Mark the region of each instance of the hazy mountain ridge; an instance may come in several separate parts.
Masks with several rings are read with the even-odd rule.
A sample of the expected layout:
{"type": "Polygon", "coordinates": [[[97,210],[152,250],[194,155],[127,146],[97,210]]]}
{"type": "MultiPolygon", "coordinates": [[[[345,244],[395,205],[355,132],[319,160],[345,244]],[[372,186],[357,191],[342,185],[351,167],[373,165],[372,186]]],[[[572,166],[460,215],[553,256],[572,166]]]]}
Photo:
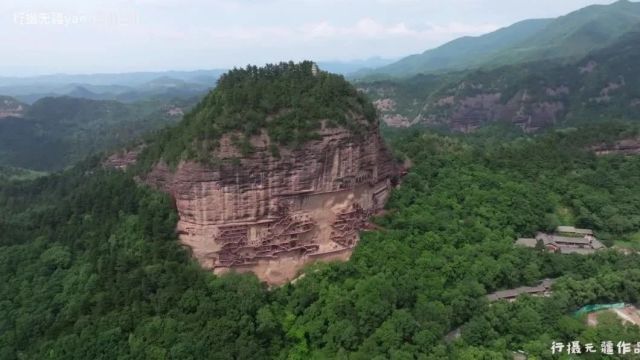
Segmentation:
{"type": "Polygon", "coordinates": [[[32,103],[44,97],[69,96],[97,100],[116,100],[124,102],[131,102],[156,98],[162,98],[166,100],[173,98],[180,98],[185,99],[195,96],[202,95],[215,86],[217,79],[224,70],[199,70],[195,71],[182,71],[148,72],[113,74],[97,74],[75,75],[59,74],[28,77],[0,77],[0,94],[8,95],[26,103],[32,103]]]}
{"type": "Polygon", "coordinates": [[[380,68],[358,72],[353,76],[364,78],[370,77],[372,78],[389,76],[396,77],[401,77],[413,75],[420,73],[426,73],[459,70],[474,66],[479,66],[497,52],[521,41],[531,36],[551,23],[552,19],[537,19],[522,21],[491,33],[475,37],[468,36],[456,39],[437,48],[428,50],[423,53],[409,56],[389,65],[380,68]]]}
{"type": "Polygon", "coordinates": [[[393,77],[407,77],[422,73],[444,72],[519,63],[547,59],[554,59],[562,61],[574,61],[593,51],[611,44],[624,34],[632,30],[640,24],[640,3],[622,0],[609,5],[592,5],[554,19],[526,20],[488,34],[476,37],[463,37],[436,48],[417,55],[412,55],[392,64],[373,70],[358,73],[358,77],[371,80],[393,77]]]}
{"type": "MultiPolygon", "coordinates": [[[[0,93],[13,97],[21,102],[29,104],[46,97],[68,96],[96,100],[115,100],[123,102],[130,102],[159,99],[169,100],[175,98],[187,99],[196,96],[202,96],[214,87],[220,75],[227,70],[217,69],[211,70],[178,71],[101,74],[56,74],[26,77],[0,77],[0,93]]],[[[377,57],[367,59],[346,61],[322,61],[317,63],[323,70],[344,75],[351,74],[363,69],[384,66],[397,60],[377,57]]]]}
{"type": "Polygon", "coordinates": [[[318,61],[317,63],[319,67],[328,72],[350,76],[355,75],[367,69],[372,69],[388,65],[398,60],[399,59],[390,59],[378,57],[373,57],[368,59],[345,61],[318,61]]]}
{"type": "Polygon", "coordinates": [[[533,60],[550,59],[576,59],[584,56],[590,52],[607,46],[615,42],[623,35],[636,28],[640,25],[640,3],[622,0],[609,5],[592,5],[553,20],[546,28],[521,43],[511,47],[493,57],[488,63],[493,64],[504,64],[525,62],[533,60]]]}
{"type": "Polygon", "coordinates": [[[91,84],[97,86],[110,86],[118,84],[124,86],[139,86],[162,77],[167,77],[194,83],[213,83],[226,70],[218,69],[210,70],[178,71],[144,72],[105,73],[87,74],[55,74],[19,77],[5,77],[0,76],[0,83],[9,86],[13,86],[37,84],[53,84],[62,85],[74,83],[81,84],[91,84]]]}
{"type": "Polygon", "coordinates": [[[509,65],[494,69],[442,75],[420,76],[408,80],[377,82],[359,85],[374,101],[383,119],[388,125],[405,127],[417,124],[443,127],[466,132],[496,121],[502,121],[518,125],[525,131],[532,131],[564,123],[591,121],[598,121],[603,118],[640,119],[640,64],[636,61],[640,55],[640,31],[634,31],[624,36],[616,43],[606,48],[596,51],[579,61],[563,65],[547,61],[541,61],[518,65],[509,65]]]}
{"type": "Polygon", "coordinates": [[[127,104],[111,100],[96,100],[67,97],[48,97],[39,100],[29,107],[22,118],[8,117],[0,121],[0,164],[23,168],[45,171],[58,170],[74,163],[91,154],[124,145],[139,138],[144,134],[180,120],[183,113],[193,106],[200,97],[186,100],[161,101],[163,100],[144,101],[127,104]]]}

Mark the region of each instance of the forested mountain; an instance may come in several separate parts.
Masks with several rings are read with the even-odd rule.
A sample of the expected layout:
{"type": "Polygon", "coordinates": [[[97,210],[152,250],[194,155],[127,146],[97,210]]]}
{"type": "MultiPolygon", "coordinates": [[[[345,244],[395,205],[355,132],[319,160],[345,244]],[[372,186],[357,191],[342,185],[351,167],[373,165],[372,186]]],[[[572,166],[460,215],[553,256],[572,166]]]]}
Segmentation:
{"type": "Polygon", "coordinates": [[[19,118],[14,115],[0,119],[0,165],[5,165],[36,170],[47,171],[58,170],[74,163],[93,153],[115,148],[138,138],[144,133],[161,128],[166,125],[177,122],[185,111],[193,105],[198,99],[169,101],[149,101],[126,104],[114,101],[101,101],[67,97],[43,98],[27,108],[19,118]]]}
{"type": "Polygon", "coordinates": [[[410,56],[392,64],[376,69],[359,73],[358,78],[369,79],[412,76],[418,74],[478,68],[491,68],[496,66],[548,59],[560,61],[574,61],[597,49],[605,47],[618,40],[620,36],[640,26],[640,3],[621,0],[610,5],[593,5],[555,19],[527,20],[482,36],[460,38],[435,49],[426,51],[422,54],[410,56]]]}
{"type": "Polygon", "coordinates": [[[640,28],[640,2],[633,2],[626,0],[620,0],[610,5],[592,5],[556,19],[543,29],[524,41],[509,47],[494,56],[488,63],[494,64],[520,63],[534,60],[549,59],[561,59],[566,58],[575,60],[584,56],[594,50],[605,47],[615,42],[623,35],[632,30],[640,28]]]}
{"type": "Polygon", "coordinates": [[[42,176],[46,175],[46,173],[39,172],[31,170],[24,169],[4,166],[0,166],[0,184],[16,181],[32,180],[42,176]]]}
{"type": "Polygon", "coordinates": [[[412,79],[358,84],[374,100],[385,121],[391,126],[408,126],[417,124],[441,127],[462,131],[471,131],[493,122],[502,122],[514,124],[526,131],[533,131],[557,125],[597,121],[609,118],[628,119],[636,120],[640,118],[640,63],[636,62],[640,54],[640,30],[627,33],[614,44],[594,52],[577,62],[562,64],[545,61],[505,66],[494,69],[426,76],[418,76],[412,79]]]}
{"type": "Polygon", "coordinates": [[[180,242],[187,247],[202,266],[218,274],[230,271],[252,272],[270,285],[280,285],[296,278],[306,263],[348,258],[359,239],[359,231],[365,228],[368,215],[382,210],[401,172],[400,167],[389,151],[379,133],[379,123],[372,104],[341,76],[322,71],[311,61],[299,63],[284,63],[233,70],[223,75],[215,89],[179,124],[148,140],[137,158],[137,165],[143,169],[140,181],[170,194],[175,200],[179,221],[177,226],[180,242]]]}
{"type": "Polygon", "coordinates": [[[420,74],[457,70],[480,66],[485,63],[494,55],[502,50],[519,43],[545,28],[553,20],[549,19],[535,19],[522,21],[491,33],[476,37],[464,37],[454,40],[434,49],[427,50],[421,54],[412,55],[385,66],[369,70],[364,70],[351,75],[356,78],[397,77],[405,77],[420,74]]]}
{"type": "Polygon", "coordinates": [[[159,78],[166,77],[187,82],[202,83],[213,83],[226,70],[215,69],[210,70],[182,71],[140,72],[107,73],[85,74],[57,74],[22,77],[18,77],[0,76],[0,82],[6,86],[22,86],[42,84],[62,85],[73,84],[91,84],[95,86],[112,86],[116,85],[125,86],[139,86],[159,78]]]}
{"type": "Polygon", "coordinates": [[[301,63],[281,63],[262,67],[250,66],[245,69],[234,69],[223,75],[214,89],[176,127],[166,129],[155,141],[151,142],[143,155],[146,162],[163,159],[173,164],[184,158],[213,161],[211,152],[219,146],[221,137],[226,134],[234,134],[236,144],[245,156],[253,149],[249,138],[265,130],[273,144],[273,152],[277,153],[277,146],[282,145],[295,147],[317,137],[317,131],[322,128],[324,120],[327,127],[343,126],[354,133],[361,133],[377,121],[375,110],[366,97],[359,93],[341,76],[320,71],[313,62],[306,61],[301,63]],[[365,123],[361,123],[361,119],[349,115],[354,113],[363,115],[365,123]]]}
{"type": "MultiPolygon", "coordinates": [[[[640,303],[640,32],[638,4],[622,0],[612,5],[588,7],[558,19],[526,21],[478,38],[464,38],[386,67],[395,78],[350,82],[309,62],[240,67],[219,76],[216,87],[199,97],[192,84],[211,81],[210,74],[128,74],[114,84],[110,75],[98,75],[90,85],[85,78],[44,77],[53,87],[22,94],[33,98],[0,97],[0,359],[107,359],[456,360],[569,359],[569,355],[551,355],[552,343],[593,343],[599,351],[601,341],[638,343],[640,328],[609,315],[594,319],[577,311],[589,304],[640,303]],[[516,239],[554,232],[561,224],[590,229],[605,247],[585,254],[515,246],[516,239]],[[523,295],[508,301],[488,297],[493,292],[540,284],[544,279],[553,282],[542,296],[523,295]],[[77,96],[44,96],[52,89],[77,96]],[[347,251],[347,257],[314,257],[347,251]],[[380,119],[388,125],[379,133],[380,119]]],[[[15,89],[36,89],[39,85],[16,82],[15,89]]],[[[605,358],[599,353],[582,355],[587,360],[605,358]]]]}
{"type": "Polygon", "coordinates": [[[415,166],[394,193],[386,215],[377,220],[378,230],[367,232],[348,263],[316,265],[294,283],[269,290],[251,274],[215,276],[194,264],[175,238],[176,213],[169,199],[135,183],[134,173],[104,170],[98,160],[84,163],[64,173],[28,183],[0,186],[0,351],[1,359],[43,358],[56,359],[120,358],[194,359],[207,358],[234,359],[315,359],[338,358],[363,359],[511,359],[515,350],[540,358],[548,358],[551,341],[595,342],[607,338],[634,341],[640,336],[640,329],[610,320],[589,328],[585,318],[570,315],[584,304],[640,300],[640,260],[637,254],[611,250],[588,256],[566,255],[513,247],[514,238],[565,223],[594,228],[609,246],[625,239],[637,247],[640,228],[640,157],[593,156],[590,145],[638,136],[638,129],[624,124],[608,124],[604,126],[551,133],[537,138],[520,137],[507,140],[490,131],[463,138],[423,133],[393,134],[397,156],[407,156],[415,166]],[[524,296],[514,303],[488,303],[485,295],[493,290],[536,283],[544,277],[557,278],[551,298],[524,296]],[[445,335],[462,325],[461,339],[445,342],[445,335]]]}

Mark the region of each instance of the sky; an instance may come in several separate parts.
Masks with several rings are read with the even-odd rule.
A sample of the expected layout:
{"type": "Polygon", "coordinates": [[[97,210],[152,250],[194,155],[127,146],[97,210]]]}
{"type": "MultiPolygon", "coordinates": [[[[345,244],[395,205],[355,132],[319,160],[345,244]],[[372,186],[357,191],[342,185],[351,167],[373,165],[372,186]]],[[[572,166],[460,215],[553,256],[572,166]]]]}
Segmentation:
{"type": "Polygon", "coordinates": [[[209,69],[291,60],[348,61],[373,57],[398,58],[429,49],[461,36],[483,34],[525,19],[555,17],[592,4],[609,4],[611,0],[348,0],[21,0],[1,0],[0,5],[0,42],[3,48],[0,58],[0,76],[21,76],[52,73],[85,73],[209,69]]]}

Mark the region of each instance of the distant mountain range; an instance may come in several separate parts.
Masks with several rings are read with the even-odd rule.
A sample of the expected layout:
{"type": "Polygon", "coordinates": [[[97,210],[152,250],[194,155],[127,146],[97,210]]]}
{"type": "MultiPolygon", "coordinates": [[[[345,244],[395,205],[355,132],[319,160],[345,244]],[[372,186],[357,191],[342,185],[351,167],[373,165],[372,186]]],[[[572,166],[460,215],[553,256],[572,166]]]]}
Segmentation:
{"type": "Polygon", "coordinates": [[[421,75],[405,80],[391,80],[360,84],[361,89],[373,99],[387,125],[404,127],[415,125],[443,127],[464,132],[472,131],[484,125],[499,122],[517,125],[527,132],[552,126],[616,119],[640,120],[640,28],[622,36],[613,44],[595,51],[578,61],[561,63],[545,60],[472,71],[432,75],[421,75]]]}
{"type": "MultiPolygon", "coordinates": [[[[9,96],[23,103],[30,104],[42,98],[65,96],[95,100],[112,100],[129,103],[138,101],[153,100],[187,99],[197,96],[202,96],[214,87],[218,79],[225,69],[214,69],[212,70],[182,71],[150,72],[144,72],[113,74],[94,74],[78,75],[58,74],[29,77],[0,77],[0,95],[9,96]]],[[[365,69],[371,69],[389,64],[397,60],[375,57],[363,60],[341,61],[322,61],[318,62],[319,67],[326,71],[346,75],[365,69]]],[[[2,116],[0,107],[0,117],[2,116]]]]}
{"type": "Polygon", "coordinates": [[[187,82],[213,85],[218,77],[227,70],[221,69],[213,69],[211,70],[179,71],[147,72],[117,73],[77,74],[55,74],[26,77],[0,77],[0,84],[7,86],[14,86],[38,84],[63,85],[72,83],[83,84],[90,84],[96,86],[112,86],[116,84],[123,86],[135,87],[140,86],[160,78],[170,78],[187,82]]]}
{"type": "Polygon", "coordinates": [[[97,100],[115,100],[125,102],[130,102],[160,98],[166,100],[174,98],[186,99],[195,96],[202,95],[215,86],[217,80],[224,70],[216,70],[148,72],[113,74],[68,75],[63,74],[28,77],[0,77],[0,94],[9,96],[26,103],[32,103],[44,97],[66,96],[97,100]]]}
{"type": "MultiPolygon", "coordinates": [[[[31,174],[26,169],[42,171],[53,171],[61,169],[80,160],[90,154],[125,145],[147,133],[176,122],[207,93],[215,86],[223,70],[202,70],[187,72],[179,71],[81,75],[49,75],[24,78],[10,77],[0,77],[0,153],[0,173],[23,174],[31,174]]],[[[323,62],[319,64],[322,69],[340,73],[348,73],[366,66],[379,66],[392,61],[378,58],[345,62],[323,62]]]]}
{"type": "Polygon", "coordinates": [[[640,24],[640,3],[622,0],[610,5],[593,5],[554,19],[526,20],[488,34],[476,37],[463,37],[421,54],[409,56],[394,63],[371,70],[361,71],[355,74],[356,78],[372,80],[387,78],[409,77],[414,75],[462,70],[484,67],[493,67],[502,65],[547,59],[574,61],[586,55],[590,52],[610,45],[622,35],[632,30],[640,24]]]}
{"type": "MultiPolygon", "coordinates": [[[[533,131],[559,124],[599,120],[603,118],[640,119],[640,3],[620,1],[613,4],[590,6],[556,19],[527,20],[482,36],[460,38],[438,48],[394,62],[379,58],[346,62],[318,62],[321,69],[342,74],[357,72],[355,83],[374,101],[383,120],[390,126],[433,126],[462,131],[472,131],[487,124],[499,122],[516,125],[526,131],[533,131]],[[356,71],[364,67],[379,67],[375,70],[356,71]]],[[[44,171],[61,169],[93,153],[127,144],[146,133],[176,122],[215,85],[223,70],[186,71],[80,75],[51,75],[26,78],[0,77],[0,109],[0,165],[44,171]]]]}
{"type": "Polygon", "coordinates": [[[334,73],[344,75],[351,75],[363,71],[369,70],[387,65],[393,63],[399,59],[389,59],[378,57],[372,57],[372,58],[360,60],[342,61],[318,61],[317,64],[323,70],[334,73]]]}
{"type": "Polygon", "coordinates": [[[8,97],[0,97],[0,114],[3,110],[2,104],[11,104],[8,108],[14,109],[17,103],[23,107],[18,117],[16,113],[0,118],[0,166],[5,166],[42,171],[59,170],[80,160],[91,154],[126,145],[147,133],[177,122],[181,119],[183,114],[198,102],[200,97],[182,100],[178,99],[167,101],[157,99],[126,103],[110,100],[95,100],[83,98],[63,97],[45,97],[28,106],[8,97]]]}

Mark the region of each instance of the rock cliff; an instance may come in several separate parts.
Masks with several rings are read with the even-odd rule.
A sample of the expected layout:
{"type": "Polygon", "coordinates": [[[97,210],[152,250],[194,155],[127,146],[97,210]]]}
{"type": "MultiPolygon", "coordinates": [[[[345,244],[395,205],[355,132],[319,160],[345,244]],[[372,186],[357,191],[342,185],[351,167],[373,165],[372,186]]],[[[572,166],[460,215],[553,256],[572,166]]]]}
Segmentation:
{"type": "MultiPolygon", "coordinates": [[[[250,156],[241,158],[239,163],[211,167],[191,161],[181,162],[174,172],[164,163],[157,164],[146,178],[146,182],[169,193],[174,197],[179,216],[178,231],[182,243],[190,248],[193,254],[203,267],[221,272],[231,269],[254,272],[265,282],[277,284],[291,280],[305,263],[318,259],[346,259],[357,242],[359,231],[365,228],[368,217],[383,207],[398,171],[375,128],[358,142],[347,130],[340,128],[323,128],[320,132],[321,138],[307,143],[304,147],[283,152],[276,158],[268,151],[270,140],[266,134],[251,139],[256,151],[250,156]]],[[[237,150],[230,142],[224,140],[217,154],[237,154],[237,150]]]]}
{"type": "Polygon", "coordinates": [[[10,97],[0,96],[0,119],[12,117],[17,118],[22,118],[26,110],[27,106],[10,97]]]}
{"type": "Polygon", "coordinates": [[[640,138],[629,138],[620,140],[613,143],[604,143],[593,146],[591,148],[596,154],[600,156],[605,155],[609,155],[613,154],[618,155],[640,155],[640,138]]]}
{"type": "Polygon", "coordinates": [[[592,53],[580,60],[563,62],[542,61],[470,71],[442,74],[423,75],[408,79],[400,79],[358,84],[362,91],[368,94],[389,127],[406,127],[417,125],[441,127],[460,132],[471,132],[483,126],[498,123],[514,125],[526,132],[533,132],[558,125],[572,125],[609,118],[635,120],[640,116],[640,96],[637,90],[640,83],[640,73],[637,59],[640,54],[640,31],[634,31],[622,37],[612,45],[592,53]]]}
{"type": "MultiPolygon", "coordinates": [[[[171,166],[162,156],[142,178],[145,183],[169,193],[174,198],[179,218],[177,229],[181,243],[187,247],[202,266],[217,273],[230,271],[253,272],[265,282],[275,285],[291,281],[305,264],[319,260],[347,259],[359,239],[359,232],[367,227],[368,218],[382,208],[399,173],[397,166],[380,137],[377,123],[358,110],[359,105],[343,113],[350,118],[343,126],[329,120],[308,118],[299,120],[315,126],[312,134],[307,134],[304,142],[289,146],[280,145],[265,127],[250,134],[237,130],[225,131],[205,156],[216,161],[210,162],[183,157],[171,166]]],[[[222,114],[219,119],[205,119],[196,114],[192,117],[208,124],[225,121],[234,114],[222,114]]],[[[196,108],[196,113],[210,115],[220,108],[229,109],[229,105],[208,108],[203,105],[196,108]]],[[[210,96],[224,100],[230,98],[224,87],[219,86],[210,96]]],[[[294,67],[294,71],[320,77],[316,68],[309,69],[294,67]]],[[[344,79],[328,78],[318,80],[318,85],[334,81],[334,88],[344,79]]],[[[336,101],[333,96],[318,101],[325,107],[336,101]]],[[[312,98],[314,90],[306,88],[298,96],[312,98]]],[[[292,109],[269,110],[271,114],[283,113],[288,117],[292,109]]],[[[233,81],[244,81],[244,74],[238,73],[233,81]]],[[[269,115],[267,125],[279,120],[269,115]]],[[[315,80],[304,77],[309,83],[315,89],[315,80]]],[[[345,92],[358,97],[355,90],[345,92]]],[[[260,77],[254,72],[250,81],[260,77]]],[[[277,102],[284,103],[289,99],[280,98],[277,102]]],[[[235,90],[239,87],[223,84],[235,90]]],[[[262,97],[260,91],[253,96],[262,97]]],[[[271,130],[281,135],[281,130],[271,130]]]]}

